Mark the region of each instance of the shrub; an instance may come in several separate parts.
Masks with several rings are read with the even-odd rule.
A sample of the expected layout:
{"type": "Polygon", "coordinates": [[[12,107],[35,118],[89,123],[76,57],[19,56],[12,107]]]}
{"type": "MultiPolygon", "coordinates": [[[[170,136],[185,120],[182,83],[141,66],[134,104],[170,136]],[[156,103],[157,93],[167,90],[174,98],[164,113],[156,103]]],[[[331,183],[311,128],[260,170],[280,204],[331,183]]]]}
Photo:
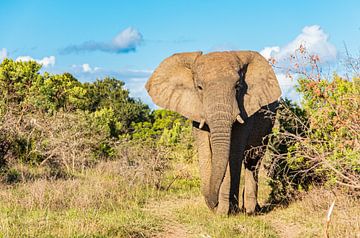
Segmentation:
{"type": "Polygon", "coordinates": [[[30,89],[37,81],[41,80],[41,75],[38,73],[41,67],[42,66],[34,61],[24,62],[16,62],[10,59],[4,59],[0,65],[0,96],[6,103],[10,103],[21,104],[29,94],[30,89]]]}
{"type": "Polygon", "coordinates": [[[175,112],[170,111],[162,109],[158,109],[153,111],[150,116],[150,119],[151,120],[137,123],[132,123],[133,131],[127,136],[135,140],[150,141],[154,141],[159,144],[169,146],[179,144],[183,136],[190,136],[191,132],[191,122],[182,116],[175,112]]]}
{"type": "Polygon", "coordinates": [[[30,89],[26,100],[28,104],[33,105],[37,109],[39,109],[43,111],[52,113],[60,110],[61,109],[65,111],[73,111],[79,108],[85,108],[84,102],[85,98],[86,91],[81,83],[69,73],[53,75],[46,72],[35,81],[30,89]]]}
{"type": "MultiPolygon", "coordinates": [[[[116,157],[115,145],[120,136],[131,130],[131,123],[149,120],[150,111],[148,107],[140,101],[129,97],[129,91],[124,88],[124,83],[114,78],[107,78],[91,83],[82,83],[69,73],[59,74],[39,73],[41,66],[34,61],[24,62],[16,62],[6,58],[0,65],[0,168],[3,178],[9,177],[16,165],[21,163],[21,169],[15,169],[22,175],[18,178],[24,179],[40,176],[55,178],[59,176],[64,177],[68,175],[84,171],[86,167],[91,166],[101,160],[112,159],[116,157]],[[42,171],[40,175],[34,175],[31,168],[44,168],[49,168],[42,171]]],[[[8,181],[19,181],[14,179],[4,179],[8,181]]]]}
{"type": "Polygon", "coordinates": [[[102,80],[97,80],[93,83],[85,83],[84,86],[87,92],[86,95],[87,104],[86,109],[92,112],[104,109],[108,109],[113,111],[113,117],[116,121],[122,125],[118,132],[112,135],[117,136],[121,134],[129,132],[131,127],[131,124],[148,120],[150,111],[149,107],[145,104],[138,100],[129,97],[129,91],[124,88],[124,82],[118,80],[114,78],[107,77],[102,80]]]}
{"type": "Polygon", "coordinates": [[[270,140],[271,160],[267,166],[271,179],[270,184],[273,188],[272,195],[273,199],[286,201],[302,190],[307,190],[314,185],[323,185],[329,188],[340,187],[345,188],[354,193],[360,193],[360,129],[360,79],[355,77],[351,81],[347,80],[335,74],[331,80],[306,78],[299,79],[298,91],[303,96],[302,101],[303,108],[298,107],[287,100],[283,101],[278,112],[279,126],[275,128],[270,140]]]}

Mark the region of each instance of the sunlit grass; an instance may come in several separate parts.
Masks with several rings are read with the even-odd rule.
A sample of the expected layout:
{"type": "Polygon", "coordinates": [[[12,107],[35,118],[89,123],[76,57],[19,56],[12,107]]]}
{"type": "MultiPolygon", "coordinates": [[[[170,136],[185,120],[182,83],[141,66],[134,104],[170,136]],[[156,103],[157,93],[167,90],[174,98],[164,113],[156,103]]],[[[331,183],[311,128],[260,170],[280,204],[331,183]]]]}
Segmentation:
{"type": "Polygon", "coordinates": [[[179,222],[186,225],[196,234],[201,234],[205,237],[249,237],[250,234],[253,237],[278,237],[274,229],[265,221],[257,217],[250,217],[242,214],[235,216],[229,216],[231,217],[215,215],[205,206],[202,200],[199,202],[193,203],[176,210],[177,217],[179,222]]]}
{"type": "MultiPolygon", "coordinates": [[[[292,202],[288,207],[278,207],[264,214],[255,216],[247,216],[243,214],[228,217],[216,215],[207,208],[199,189],[199,180],[196,162],[173,161],[174,165],[167,171],[158,188],[135,181],[126,177],[122,170],[117,168],[120,164],[115,161],[108,161],[77,175],[72,179],[54,181],[43,179],[21,183],[9,186],[2,186],[0,192],[0,237],[153,237],[160,234],[166,234],[173,224],[177,225],[190,237],[319,237],[323,237],[325,217],[330,203],[335,197],[331,192],[324,190],[315,190],[303,196],[301,200],[292,202]]],[[[356,237],[360,232],[360,208],[357,201],[339,192],[329,229],[329,234],[333,237],[356,237]]],[[[259,190],[259,200],[261,205],[266,204],[270,192],[266,176],[261,172],[259,190]]]]}

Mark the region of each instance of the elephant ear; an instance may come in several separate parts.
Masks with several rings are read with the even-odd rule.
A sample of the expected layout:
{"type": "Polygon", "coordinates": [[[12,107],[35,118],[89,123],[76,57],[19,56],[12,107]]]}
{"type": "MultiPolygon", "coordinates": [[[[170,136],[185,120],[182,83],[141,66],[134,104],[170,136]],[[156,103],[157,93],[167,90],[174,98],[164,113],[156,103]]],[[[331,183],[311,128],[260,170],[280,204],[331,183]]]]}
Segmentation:
{"type": "Polygon", "coordinates": [[[276,77],[274,72],[271,66],[267,60],[261,55],[257,52],[251,51],[235,51],[234,53],[236,54],[240,61],[242,68],[247,68],[244,77],[247,90],[246,91],[243,100],[243,107],[245,116],[249,117],[259,110],[262,107],[270,104],[278,100],[281,95],[281,91],[276,77]]]}
{"type": "Polygon", "coordinates": [[[201,52],[192,52],[190,53],[185,53],[175,54],[163,61],[157,68],[147,82],[145,86],[154,103],[161,107],[177,112],[189,119],[200,122],[202,113],[202,103],[200,100],[194,85],[192,69],[191,69],[197,57],[203,53],[201,52]]]}

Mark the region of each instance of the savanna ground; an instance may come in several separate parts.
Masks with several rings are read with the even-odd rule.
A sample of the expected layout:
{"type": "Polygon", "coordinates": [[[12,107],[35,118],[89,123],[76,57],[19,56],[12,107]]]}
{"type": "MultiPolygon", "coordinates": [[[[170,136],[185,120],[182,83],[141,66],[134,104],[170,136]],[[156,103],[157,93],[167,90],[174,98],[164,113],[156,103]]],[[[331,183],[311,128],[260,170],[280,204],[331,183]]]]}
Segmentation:
{"type": "MultiPolygon", "coordinates": [[[[196,161],[181,161],[174,161],[163,180],[161,189],[143,186],[140,182],[143,178],[137,178],[136,173],[142,174],[146,168],[140,167],[136,169],[125,169],[122,161],[113,161],[103,162],[73,179],[51,181],[42,179],[32,182],[26,182],[11,186],[2,186],[0,196],[1,200],[0,209],[0,231],[1,237],[324,237],[324,231],[327,212],[332,201],[336,198],[336,204],[331,219],[329,230],[330,237],[360,237],[360,209],[359,202],[340,193],[335,194],[323,189],[315,189],[304,195],[298,200],[287,206],[278,206],[263,214],[254,216],[239,215],[227,217],[215,215],[207,208],[199,191],[199,180],[196,167],[196,161]]],[[[270,188],[266,183],[267,177],[263,174],[260,178],[260,203],[266,207],[269,196],[270,188]]]]}
{"type": "Polygon", "coordinates": [[[269,149],[260,171],[259,202],[263,208],[260,214],[253,216],[241,214],[234,216],[221,216],[213,214],[206,206],[199,188],[200,183],[196,152],[191,134],[191,123],[179,115],[165,110],[152,110],[140,101],[131,98],[122,81],[112,78],[106,78],[90,83],[81,83],[69,73],[55,75],[39,72],[41,66],[35,62],[16,62],[6,58],[0,65],[0,237],[337,237],[360,237],[360,62],[360,58],[349,61],[348,66],[356,71],[351,79],[334,74],[329,80],[319,75],[318,57],[308,55],[303,47],[297,53],[311,64],[306,66],[295,63],[289,74],[299,78],[297,89],[303,98],[301,107],[283,99],[277,115],[277,122],[270,137],[269,149]],[[334,200],[335,204],[327,223],[328,211],[334,200]]]}

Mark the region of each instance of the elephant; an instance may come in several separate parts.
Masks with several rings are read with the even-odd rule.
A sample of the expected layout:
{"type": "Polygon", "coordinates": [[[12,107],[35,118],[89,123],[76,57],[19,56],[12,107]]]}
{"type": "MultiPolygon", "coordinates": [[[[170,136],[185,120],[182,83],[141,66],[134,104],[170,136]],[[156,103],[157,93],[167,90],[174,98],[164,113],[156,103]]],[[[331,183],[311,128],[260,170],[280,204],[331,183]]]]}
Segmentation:
{"type": "Polygon", "coordinates": [[[257,200],[258,182],[258,168],[266,148],[267,136],[271,131],[274,124],[273,116],[276,112],[281,92],[276,76],[271,66],[263,56],[255,51],[231,51],[203,53],[195,52],[177,53],[165,59],[155,70],[147,82],[145,88],[155,104],[163,108],[175,111],[193,121],[193,132],[198,153],[201,185],[201,191],[209,208],[219,214],[229,214],[243,211],[247,214],[254,214],[259,207],[257,200]],[[242,206],[239,205],[240,176],[242,163],[245,169],[242,206]],[[252,152],[257,148],[256,154],[252,152]]]}

